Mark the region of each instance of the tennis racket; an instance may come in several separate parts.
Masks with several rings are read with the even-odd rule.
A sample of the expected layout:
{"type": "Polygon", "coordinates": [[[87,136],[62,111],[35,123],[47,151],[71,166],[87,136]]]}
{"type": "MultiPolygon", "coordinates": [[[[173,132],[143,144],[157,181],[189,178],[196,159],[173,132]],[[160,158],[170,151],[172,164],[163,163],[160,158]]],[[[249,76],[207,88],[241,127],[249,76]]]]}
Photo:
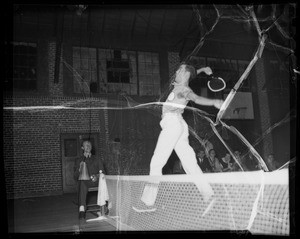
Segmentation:
{"type": "Polygon", "coordinates": [[[217,76],[210,75],[210,77],[207,83],[208,88],[212,91],[214,92],[218,92],[223,90],[224,88],[225,90],[226,85],[225,81],[220,77],[215,77],[217,76]]]}

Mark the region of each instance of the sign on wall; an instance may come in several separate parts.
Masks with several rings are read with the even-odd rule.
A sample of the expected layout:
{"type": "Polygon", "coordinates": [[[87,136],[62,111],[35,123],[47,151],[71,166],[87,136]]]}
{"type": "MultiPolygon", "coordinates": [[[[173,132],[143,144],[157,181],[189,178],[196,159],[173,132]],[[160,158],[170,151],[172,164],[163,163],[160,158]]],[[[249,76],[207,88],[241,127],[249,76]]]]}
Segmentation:
{"type": "MultiPolygon", "coordinates": [[[[237,92],[225,112],[223,116],[224,119],[254,119],[253,105],[252,98],[252,93],[250,92],[237,92]]],[[[229,94],[224,94],[224,95],[225,100],[228,95],[229,94]]]]}

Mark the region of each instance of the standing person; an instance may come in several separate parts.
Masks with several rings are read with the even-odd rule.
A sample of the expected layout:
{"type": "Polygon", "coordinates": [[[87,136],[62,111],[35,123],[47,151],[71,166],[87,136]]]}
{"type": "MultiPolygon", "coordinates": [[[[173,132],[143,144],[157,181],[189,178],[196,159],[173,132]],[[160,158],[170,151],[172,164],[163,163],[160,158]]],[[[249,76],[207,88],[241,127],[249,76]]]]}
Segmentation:
{"type": "Polygon", "coordinates": [[[74,178],[77,182],[78,179],[78,195],[79,215],[79,219],[85,219],[86,205],[86,201],[88,190],[88,188],[93,187],[98,187],[99,177],[103,177],[105,172],[103,164],[101,159],[97,158],[91,153],[92,145],[90,141],[87,140],[82,143],[82,147],[83,153],[80,157],[76,158],[74,166],[74,178]]]}
{"type": "MultiPolygon", "coordinates": [[[[223,100],[215,99],[210,99],[196,95],[189,86],[189,81],[195,77],[197,73],[203,72],[208,75],[212,75],[212,71],[210,67],[204,67],[196,71],[194,67],[186,64],[181,64],[179,68],[176,72],[175,80],[172,84],[173,88],[162,108],[162,120],[159,122],[162,129],[159,136],[150,165],[150,176],[157,176],[162,175],[162,168],[167,162],[173,150],[174,149],[180,160],[183,168],[186,174],[192,174],[197,175],[203,179],[201,186],[199,184],[199,189],[203,196],[204,200],[208,200],[213,194],[212,188],[210,186],[202,177],[203,173],[197,163],[195,152],[191,146],[190,146],[188,137],[189,133],[188,126],[182,116],[184,109],[190,100],[199,105],[213,106],[219,109],[223,103],[223,100]]],[[[153,205],[156,197],[157,189],[152,189],[145,187],[142,199],[146,205],[153,205]],[[148,196],[153,198],[148,202],[146,202],[148,196]]]]}
{"type": "Polygon", "coordinates": [[[209,151],[212,149],[214,149],[214,147],[212,143],[207,139],[206,134],[205,137],[202,137],[203,142],[205,149],[205,153],[208,158],[209,156],[209,151]]]}
{"type": "Polygon", "coordinates": [[[234,151],[234,155],[236,159],[238,162],[239,163],[235,162],[234,161],[233,170],[234,171],[248,171],[248,170],[244,162],[244,159],[241,158],[241,154],[239,150],[235,150],[237,151],[234,151]],[[240,167],[239,165],[240,163],[240,167]]]}
{"type": "Polygon", "coordinates": [[[230,153],[226,153],[224,157],[222,159],[221,157],[221,162],[223,165],[223,172],[229,172],[233,170],[233,164],[232,162],[230,153]]]}
{"type": "Polygon", "coordinates": [[[255,160],[252,153],[250,152],[249,152],[246,163],[246,166],[248,169],[250,171],[260,170],[261,169],[257,166],[260,165],[259,161],[255,160]]]}
{"type": "Polygon", "coordinates": [[[197,154],[197,162],[199,166],[203,172],[212,172],[212,169],[209,163],[204,150],[202,148],[197,154]]]}
{"type": "Polygon", "coordinates": [[[273,153],[272,153],[268,155],[266,161],[268,167],[270,171],[272,171],[278,169],[280,167],[280,163],[279,165],[278,161],[276,161],[273,153]]]}
{"type": "Polygon", "coordinates": [[[213,172],[222,172],[223,170],[223,166],[220,162],[218,158],[216,156],[215,150],[213,149],[212,148],[209,152],[209,162],[213,170],[213,172]]]}

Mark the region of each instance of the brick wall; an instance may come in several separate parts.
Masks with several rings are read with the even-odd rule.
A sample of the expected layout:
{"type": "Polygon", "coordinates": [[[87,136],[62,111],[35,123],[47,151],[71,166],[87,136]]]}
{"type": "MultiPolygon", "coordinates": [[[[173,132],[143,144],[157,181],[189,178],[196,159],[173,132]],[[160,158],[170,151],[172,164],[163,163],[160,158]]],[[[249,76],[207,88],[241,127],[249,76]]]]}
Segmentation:
{"type": "MultiPolygon", "coordinates": [[[[5,129],[3,133],[4,147],[4,158],[7,198],[13,198],[57,194],[62,193],[62,169],[60,139],[60,134],[67,132],[90,132],[90,118],[91,120],[91,132],[103,132],[102,125],[103,111],[99,110],[93,110],[90,117],[90,110],[65,110],[44,110],[18,111],[4,110],[3,125],[5,129]]],[[[67,98],[59,97],[53,98],[48,97],[42,98],[6,98],[4,102],[4,107],[13,106],[30,106],[43,105],[47,106],[54,105],[60,105],[73,103],[75,106],[89,109],[90,106],[106,106],[105,100],[101,99],[93,99],[91,104],[80,98],[67,98]]]]}
{"type": "Polygon", "coordinates": [[[23,110],[4,110],[3,119],[4,158],[7,198],[19,198],[60,194],[63,192],[62,177],[62,164],[60,135],[66,133],[87,133],[91,130],[92,133],[99,133],[100,137],[98,144],[100,151],[100,156],[105,164],[109,174],[145,175],[149,174],[149,163],[157,136],[151,137],[144,134],[152,134],[154,129],[150,124],[157,124],[158,129],[158,122],[154,122],[143,112],[134,112],[133,118],[144,121],[141,134],[141,129],[135,127],[136,122],[134,123],[129,120],[125,116],[116,118],[113,111],[105,109],[107,103],[105,99],[96,98],[54,97],[17,97],[13,98],[5,98],[4,103],[4,107],[39,106],[70,106],[81,108],[80,110],[70,109],[55,109],[23,110]],[[114,136],[113,129],[114,125],[123,125],[115,133],[121,137],[122,147],[124,150],[122,158],[117,158],[111,147],[114,136]],[[135,147],[133,150],[140,152],[141,156],[134,155],[132,158],[129,146],[135,141],[135,146],[140,148],[138,151],[135,147]],[[90,107],[100,107],[101,109],[89,111],[90,107]],[[139,138],[135,140],[135,135],[139,132],[139,138]],[[129,130],[133,133],[125,133],[129,130]],[[145,125],[145,121],[150,121],[145,125]],[[150,148],[148,144],[153,144],[150,148]]]}
{"type": "MultiPolygon", "coordinates": [[[[8,198],[19,198],[57,194],[63,193],[63,183],[60,135],[64,133],[100,133],[101,136],[98,141],[101,157],[110,170],[108,174],[114,174],[120,172],[113,167],[110,161],[110,156],[114,157],[109,148],[109,142],[115,139],[111,132],[114,115],[110,115],[111,110],[103,109],[89,111],[89,107],[105,107],[107,103],[107,99],[76,97],[64,97],[64,83],[63,81],[65,76],[61,61],[59,79],[57,83],[54,82],[56,43],[51,41],[41,41],[41,47],[39,47],[39,54],[42,53],[43,57],[39,56],[41,66],[39,78],[47,79],[44,86],[47,91],[44,97],[42,94],[32,96],[25,92],[16,94],[12,96],[4,98],[4,107],[53,106],[68,106],[81,107],[81,110],[67,109],[17,110],[9,110],[5,109],[3,115],[3,123],[4,129],[3,133],[4,159],[6,186],[8,198]]],[[[129,171],[123,171],[122,173],[139,175],[149,173],[149,163],[150,157],[140,157],[138,165],[132,165],[129,171]]],[[[146,155],[152,155],[153,151],[153,145],[156,141],[156,134],[155,139],[149,138],[142,144],[145,149],[150,143],[152,147],[146,155]]],[[[117,117],[115,125],[119,124],[125,126],[123,121],[126,117],[122,119],[117,117]]],[[[153,126],[146,126],[145,131],[153,133],[153,126]]],[[[129,142],[128,137],[123,133],[122,143],[129,142]]],[[[68,55],[62,52],[62,59],[68,55]]],[[[135,128],[131,123],[128,127],[135,128]]],[[[144,111],[139,114],[144,115],[144,111]]]]}

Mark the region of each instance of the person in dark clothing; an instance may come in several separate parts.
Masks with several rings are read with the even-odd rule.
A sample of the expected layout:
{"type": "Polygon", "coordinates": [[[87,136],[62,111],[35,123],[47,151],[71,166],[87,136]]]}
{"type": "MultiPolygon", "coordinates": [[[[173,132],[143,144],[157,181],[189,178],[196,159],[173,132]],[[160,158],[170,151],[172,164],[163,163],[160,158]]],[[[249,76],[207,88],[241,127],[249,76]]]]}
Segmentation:
{"type": "Polygon", "coordinates": [[[226,153],[224,157],[222,158],[221,158],[220,162],[223,166],[223,172],[231,172],[233,169],[233,163],[230,153],[226,153]]]}
{"type": "Polygon", "coordinates": [[[197,154],[197,162],[199,166],[203,172],[211,172],[213,171],[211,165],[210,165],[208,160],[205,154],[205,151],[201,149],[197,154]]]}
{"type": "Polygon", "coordinates": [[[216,153],[214,149],[212,149],[209,151],[209,155],[208,160],[210,165],[212,169],[212,172],[222,172],[223,170],[223,166],[220,162],[218,158],[216,157],[216,153]]]}
{"type": "Polygon", "coordinates": [[[266,163],[268,167],[269,170],[272,171],[276,170],[276,169],[280,168],[281,165],[280,164],[278,161],[276,161],[273,153],[271,153],[271,155],[270,153],[266,159],[266,163]]]}
{"type": "Polygon", "coordinates": [[[98,187],[99,177],[103,177],[105,173],[104,167],[101,159],[97,158],[96,156],[91,154],[92,146],[91,141],[84,141],[82,144],[83,155],[75,159],[74,170],[74,178],[78,183],[78,195],[79,215],[79,219],[85,219],[86,205],[86,201],[88,190],[88,188],[94,187],[98,187]]]}

